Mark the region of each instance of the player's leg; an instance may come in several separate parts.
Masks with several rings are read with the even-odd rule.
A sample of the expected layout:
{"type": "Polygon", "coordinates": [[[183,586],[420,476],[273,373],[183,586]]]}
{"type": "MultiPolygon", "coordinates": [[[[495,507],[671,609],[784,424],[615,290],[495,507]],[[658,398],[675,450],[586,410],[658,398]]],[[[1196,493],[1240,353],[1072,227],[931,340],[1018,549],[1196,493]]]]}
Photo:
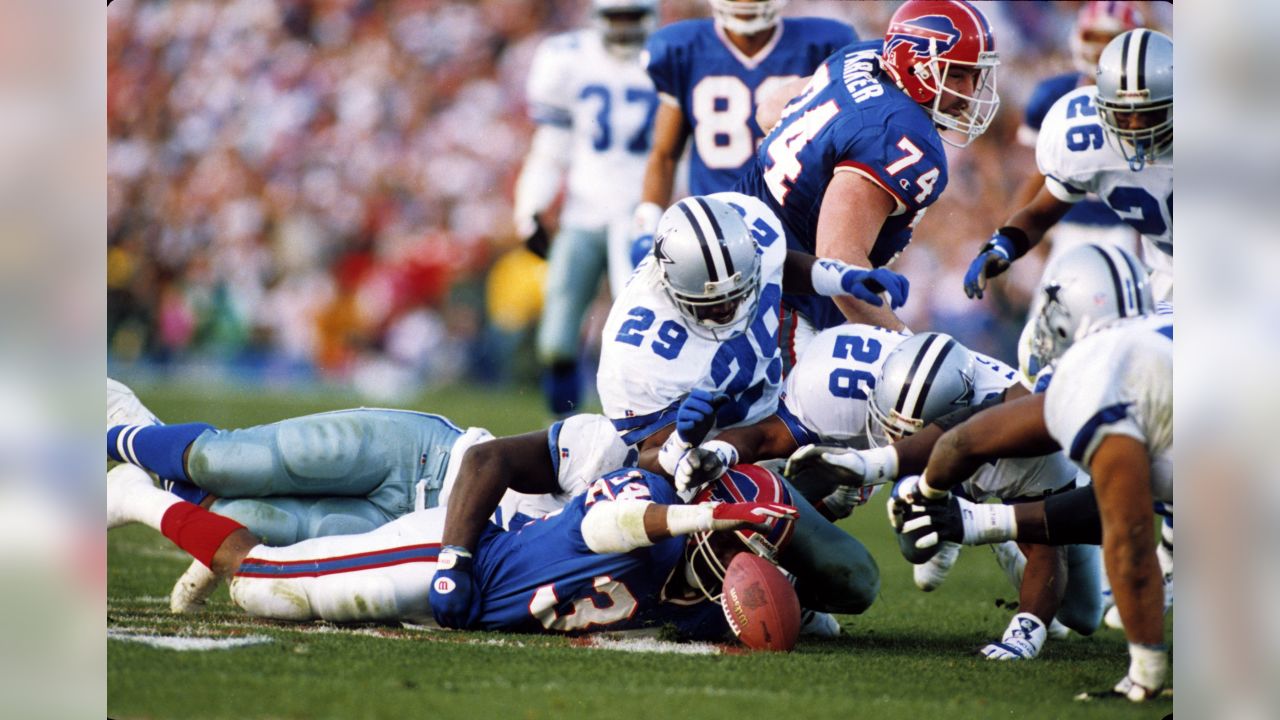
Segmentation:
{"type": "Polygon", "coordinates": [[[1067,562],[1065,549],[1042,545],[1024,544],[1020,548],[1026,559],[1019,595],[1019,611],[1011,620],[1000,640],[981,649],[982,654],[989,659],[1009,660],[1016,659],[1033,659],[1039,654],[1047,637],[1047,627],[1057,612],[1066,586],[1067,562]]]}
{"type": "Polygon", "coordinates": [[[1104,611],[1101,590],[1102,560],[1100,547],[1095,545],[1071,545],[1066,547],[1067,555],[1067,581],[1062,602],[1058,610],[1057,619],[1070,629],[1086,636],[1092,634],[1099,626],[1104,611]]]}
{"type": "Polygon", "coordinates": [[[408,620],[428,620],[431,616],[428,599],[444,521],[445,508],[434,508],[404,516],[369,533],[318,538],[284,547],[274,548],[260,545],[252,549],[240,563],[229,584],[233,602],[254,616],[286,620],[324,619],[333,622],[356,622],[408,620]]]}
{"type": "Polygon", "coordinates": [[[802,607],[817,611],[853,614],[863,613],[873,603],[879,591],[879,570],[874,558],[858,540],[825,519],[794,488],[790,490],[800,513],[796,521],[790,542],[780,555],[778,563],[797,578],[796,588],[802,607]]]}
{"type": "Polygon", "coordinates": [[[563,418],[581,408],[582,381],[579,369],[581,327],[584,315],[598,288],[601,273],[605,266],[605,232],[566,228],[557,235],[549,253],[545,282],[544,303],[537,336],[538,355],[544,369],[543,385],[552,415],[563,418]]]}

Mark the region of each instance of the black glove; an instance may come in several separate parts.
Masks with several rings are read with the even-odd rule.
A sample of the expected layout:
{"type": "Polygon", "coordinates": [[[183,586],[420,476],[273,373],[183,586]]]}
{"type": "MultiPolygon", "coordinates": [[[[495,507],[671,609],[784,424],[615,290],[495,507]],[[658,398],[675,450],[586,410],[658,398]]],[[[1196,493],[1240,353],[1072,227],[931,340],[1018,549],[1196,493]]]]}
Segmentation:
{"type": "Polygon", "coordinates": [[[541,258],[546,259],[548,255],[550,243],[550,237],[540,218],[534,215],[534,230],[529,236],[525,238],[524,243],[528,250],[541,258]]]}

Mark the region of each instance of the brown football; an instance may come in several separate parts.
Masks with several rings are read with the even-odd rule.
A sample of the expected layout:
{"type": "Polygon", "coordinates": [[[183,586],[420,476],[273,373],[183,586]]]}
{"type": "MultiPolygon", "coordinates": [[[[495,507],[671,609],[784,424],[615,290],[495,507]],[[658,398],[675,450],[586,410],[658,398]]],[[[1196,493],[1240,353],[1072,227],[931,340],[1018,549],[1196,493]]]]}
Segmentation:
{"type": "Polygon", "coordinates": [[[780,570],[770,562],[750,552],[742,552],[733,558],[727,570],[723,586],[722,607],[731,629],[744,645],[754,650],[791,651],[796,645],[801,623],[801,611],[795,590],[780,570]]]}

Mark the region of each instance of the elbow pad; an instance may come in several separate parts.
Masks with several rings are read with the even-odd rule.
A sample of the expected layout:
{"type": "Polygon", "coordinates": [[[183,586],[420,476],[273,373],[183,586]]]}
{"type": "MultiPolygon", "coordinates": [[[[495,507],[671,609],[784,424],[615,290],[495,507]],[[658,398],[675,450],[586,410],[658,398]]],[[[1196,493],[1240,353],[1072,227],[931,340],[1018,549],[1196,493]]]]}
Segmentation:
{"type": "Polygon", "coordinates": [[[639,500],[599,501],[591,507],[581,523],[581,530],[585,543],[592,552],[600,554],[621,553],[653,545],[644,527],[644,514],[651,502],[639,500]]]}

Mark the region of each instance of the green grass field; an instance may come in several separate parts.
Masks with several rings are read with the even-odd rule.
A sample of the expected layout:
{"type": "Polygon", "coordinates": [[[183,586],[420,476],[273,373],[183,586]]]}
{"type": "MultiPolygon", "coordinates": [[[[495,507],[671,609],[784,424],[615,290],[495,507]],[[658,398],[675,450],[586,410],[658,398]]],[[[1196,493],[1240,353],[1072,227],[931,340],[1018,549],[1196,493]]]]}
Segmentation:
{"type": "MultiPolygon", "coordinates": [[[[1124,673],[1128,659],[1122,634],[1104,628],[1092,637],[1049,641],[1040,659],[1026,664],[984,661],[973,652],[999,635],[1013,611],[1004,604],[1017,598],[987,548],[967,548],[944,586],[930,595],[914,589],[908,564],[899,557],[879,496],[844,524],[872,550],[882,569],[882,593],[864,616],[840,616],[845,635],[835,640],[802,640],[796,651],[788,655],[631,652],[594,648],[560,637],[448,632],[389,627],[278,624],[255,620],[237,610],[222,587],[201,616],[172,616],[167,609],[168,591],[190,560],[157,533],[136,525],[109,533],[108,640],[108,714],[114,718],[553,718],[912,718],[1162,718],[1173,712],[1170,699],[1138,707],[1119,701],[1073,702],[1076,692],[1106,688],[1124,673]],[[138,636],[244,642],[241,646],[200,651],[167,649],[136,641],[138,636]]],[[[196,390],[140,385],[135,388],[153,410],[168,422],[200,420],[228,426],[246,426],[309,412],[361,405],[358,399],[338,394],[299,397],[258,391],[196,390]]],[[[481,425],[501,434],[535,429],[542,421],[540,398],[534,391],[516,394],[453,388],[410,400],[403,406],[445,414],[461,425],[481,425]]]]}

